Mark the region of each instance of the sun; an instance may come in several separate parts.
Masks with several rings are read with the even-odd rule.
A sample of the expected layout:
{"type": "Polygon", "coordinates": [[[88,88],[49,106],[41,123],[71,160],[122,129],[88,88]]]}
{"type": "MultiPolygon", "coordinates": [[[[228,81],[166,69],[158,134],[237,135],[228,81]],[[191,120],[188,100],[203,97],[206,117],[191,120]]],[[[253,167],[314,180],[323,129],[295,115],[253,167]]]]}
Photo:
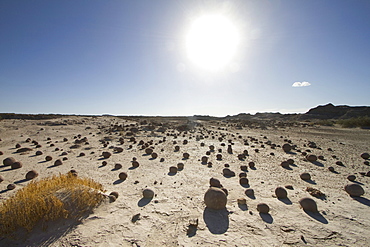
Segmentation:
{"type": "Polygon", "coordinates": [[[236,52],[239,42],[239,38],[238,31],[231,21],[224,16],[220,15],[206,15],[200,17],[193,22],[186,37],[186,49],[188,58],[201,68],[212,71],[220,70],[230,63],[236,52]]]}

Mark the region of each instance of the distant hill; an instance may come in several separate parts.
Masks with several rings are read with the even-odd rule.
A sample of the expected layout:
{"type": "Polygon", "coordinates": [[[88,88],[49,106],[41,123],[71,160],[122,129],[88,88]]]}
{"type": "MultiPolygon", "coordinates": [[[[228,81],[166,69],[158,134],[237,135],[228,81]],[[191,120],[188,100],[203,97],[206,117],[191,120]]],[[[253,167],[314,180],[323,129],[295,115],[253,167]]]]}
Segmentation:
{"type": "Polygon", "coordinates": [[[307,119],[345,119],[364,116],[369,116],[370,118],[370,107],[368,106],[350,106],[344,105],[334,106],[334,105],[330,103],[325,105],[320,105],[314,108],[310,109],[307,113],[303,114],[302,118],[307,119]]]}
{"type": "MultiPolygon", "coordinates": [[[[224,117],[217,117],[205,115],[183,116],[164,117],[158,116],[119,116],[117,117],[125,118],[129,117],[135,119],[147,118],[153,120],[188,120],[192,121],[197,120],[211,121],[212,120],[253,121],[258,121],[263,122],[271,120],[272,121],[292,121],[312,119],[344,119],[355,118],[365,116],[370,117],[370,106],[351,106],[343,105],[335,106],[330,103],[325,105],[320,105],[311,109],[307,112],[303,114],[282,114],[278,112],[274,113],[269,112],[252,114],[246,113],[242,113],[232,116],[228,115],[224,117]]],[[[75,115],[53,114],[26,114],[4,113],[0,113],[0,119],[18,119],[41,120],[72,116],[97,117],[90,115],[75,115]]],[[[105,114],[101,116],[115,116],[113,115],[105,114]]]]}

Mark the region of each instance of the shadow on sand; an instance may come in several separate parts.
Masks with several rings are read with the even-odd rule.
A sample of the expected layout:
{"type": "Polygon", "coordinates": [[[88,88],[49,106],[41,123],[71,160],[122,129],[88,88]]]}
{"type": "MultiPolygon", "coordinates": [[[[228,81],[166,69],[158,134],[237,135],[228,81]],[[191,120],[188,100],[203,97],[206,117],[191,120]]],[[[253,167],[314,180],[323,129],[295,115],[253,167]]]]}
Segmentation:
{"type": "Polygon", "coordinates": [[[50,246],[64,236],[75,229],[81,223],[82,219],[87,218],[87,215],[77,220],[75,219],[61,219],[53,221],[47,222],[40,222],[36,225],[32,231],[28,233],[25,229],[19,230],[15,232],[13,236],[5,237],[0,240],[0,246],[50,246]]]}
{"type": "Polygon", "coordinates": [[[328,224],[328,222],[324,216],[319,212],[313,212],[305,210],[303,211],[312,218],[324,224],[328,224]]]}
{"type": "Polygon", "coordinates": [[[366,198],[362,197],[352,197],[353,199],[365,205],[370,207],[370,200],[366,198]]]}
{"type": "Polygon", "coordinates": [[[229,212],[225,209],[216,210],[206,207],[203,213],[203,217],[204,221],[205,222],[207,227],[212,234],[222,234],[226,232],[228,230],[229,226],[229,217],[228,219],[229,212]]]}
{"type": "Polygon", "coordinates": [[[263,221],[269,224],[272,224],[273,223],[273,219],[271,215],[268,213],[259,213],[259,214],[263,221]]]}
{"type": "Polygon", "coordinates": [[[152,198],[141,198],[138,202],[138,206],[141,207],[143,207],[151,202],[152,198]]]}

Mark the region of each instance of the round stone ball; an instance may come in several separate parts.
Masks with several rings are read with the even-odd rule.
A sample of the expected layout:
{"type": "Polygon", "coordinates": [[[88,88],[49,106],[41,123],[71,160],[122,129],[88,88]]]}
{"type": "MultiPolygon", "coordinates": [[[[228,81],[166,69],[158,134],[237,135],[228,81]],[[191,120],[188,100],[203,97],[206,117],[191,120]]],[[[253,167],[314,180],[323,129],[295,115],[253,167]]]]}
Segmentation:
{"type": "Polygon", "coordinates": [[[108,195],[112,195],[116,198],[118,198],[119,194],[118,192],[114,191],[112,192],[108,195]]]}
{"type": "Polygon", "coordinates": [[[350,181],[355,181],[356,180],[356,176],[354,175],[350,175],[346,177],[348,178],[347,179],[350,181]]]}
{"type": "Polygon", "coordinates": [[[239,180],[239,182],[241,185],[245,185],[249,184],[249,180],[245,177],[241,177],[239,180]]]}
{"type": "Polygon", "coordinates": [[[150,199],[154,197],[154,191],[151,189],[148,188],[144,189],[142,193],[144,198],[150,199]]]}
{"type": "Polygon", "coordinates": [[[307,154],[306,158],[309,162],[313,162],[317,161],[317,156],[312,154],[308,155],[307,154]]]}
{"type": "Polygon", "coordinates": [[[289,162],[285,161],[283,161],[283,163],[282,161],[280,165],[284,168],[289,168],[289,162]]]}
{"type": "Polygon", "coordinates": [[[208,157],[207,156],[203,156],[201,159],[202,163],[207,163],[208,159],[208,157]]]}
{"type": "Polygon", "coordinates": [[[221,188],[222,186],[220,182],[221,181],[215,178],[211,178],[209,182],[210,182],[210,186],[212,187],[216,187],[221,188]]]}
{"type": "Polygon", "coordinates": [[[38,156],[43,154],[43,152],[39,150],[37,151],[36,151],[35,155],[37,155],[38,156]]]}
{"type": "Polygon", "coordinates": [[[8,186],[7,184],[7,189],[10,190],[12,190],[16,188],[16,185],[14,184],[9,184],[8,186]]]}
{"type": "Polygon", "coordinates": [[[12,162],[11,167],[13,169],[18,169],[22,167],[24,165],[19,161],[17,161],[13,163],[12,162]]]}
{"type": "Polygon", "coordinates": [[[330,172],[334,172],[335,171],[334,167],[328,167],[328,169],[330,172]]]}
{"type": "Polygon", "coordinates": [[[139,162],[135,160],[136,161],[132,161],[132,167],[139,167],[139,162]]]}
{"type": "Polygon", "coordinates": [[[224,209],[226,206],[227,201],[227,197],[224,191],[220,189],[215,187],[210,187],[206,192],[204,196],[204,201],[207,207],[215,210],[224,209]]]}
{"type": "Polygon", "coordinates": [[[118,163],[116,163],[114,167],[114,170],[117,170],[122,168],[122,165],[118,163]]]}
{"type": "Polygon", "coordinates": [[[361,156],[361,158],[365,159],[369,159],[370,158],[370,154],[368,153],[362,153],[361,156]]]}
{"type": "Polygon", "coordinates": [[[300,176],[301,179],[304,180],[310,180],[311,178],[310,174],[308,173],[302,173],[300,176]]]}
{"type": "Polygon", "coordinates": [[[119,174],[119,179],[124,181],[125,180],[126,180],[128,175],[126,174],[128,173],[122,172],[120,173],[119,174]]]}
{"type": "Polygon", "coordinates": [[[361,185],[357,184],[349,184],[345,186],[345,190],[350,196],[354,196],[357,197],[362,196],[365,192],[361,185]]]}
{"type": "Polygon", "coordinates": [[[263,203],[259,203],[257,206],[257,211],[260,213],[266,214],[269,213],[270,208],[269,207],[267,204],[263,203]]]}
{"type": "Polygon", "coordinates": [[[184,168],[184,163],[178,163],[177,166],[178,170],[183,170],[184,168]]]}
{"type": "Polygon", "coordinates": [[[47,161],[51,161],[52,159],[52,157],[50,156],[46,156],[45,159],[47,161]]]}
{"type": "Polygon", "coordinates": [[[63,162],[59,159],[58,159],[54,162],[54,166],[59,166],[63,164],[63,162]]]}
{"type": "Polygon", "coordinates": [[[289,159],[286,161],[290,164],[294,164],[294,160],[293,159],[289,159]]]}
{"type": "Polygon", "coordinates": [[[26,179],[29,180],[36,178],[38,175],[38,173],[34,170],[32,170],[28,172],[27,173],[25,176],[26,179]]]}
{"type": "Polygon", "coordinates": [[[302,210],[313,212],[318,212],[317,205],[315,201],[313,199],[309,198],[303,198],[299,200],[299,202],[300,206],[304,209],[302,210]]]}
{"type": "Polygon", "coordinates": [[[154,152],[152,153],[151,154],[152,159],[156,159],[158,156],[158,154],[154,152]]]}
{"type": "Polygon", "coordinates": [[[287,198],[287,192],[285,188],[281,187],[277,187],[275,190],[275,195],[278,197],[276,198],[283,199],[287,198]]]}
{"type": "Polygon", "coordinates": [[[104,151],[106,152],[102,152],[102,156],[106,159],[110,157],[112,154],[110,152],[104,151]]]}
{"type": "Polygon", "coordinates": [[[11,157],[9,157],[3,160],[3,165],[6,166],[10,166],[15,162],[16,162],[15,158],[11,157]]]}
{"type": "Polygon", "coordinates": [[[250,197],[253,197],[254,195],[254,190],[250,188],[245,190],[245,194],[250,197]]]}
{"type": "Polygon", "coordinates": [[[292,148],[293,147],[289,144],[287,143],[283,145],[282,148],[284,152],[290,152],[292,148]]]}
{"type": "Polygon", "coordinates": [[[146,148],[148,149],[145,149],[145,153],[148,155],[150,155],[153,151],[154,150],[150,148],[146,148]]]}
{"type": "Polygon", "coordinates": [[[189,159],[190,155],[189,153],[183,153],[183,158],[185,159],[189,159]]]}
{"type": "Polygon", "coordinates": [[[169,173],[177,173],[178,169],[176,166],[171,166],[169,169],[169,173]]]}

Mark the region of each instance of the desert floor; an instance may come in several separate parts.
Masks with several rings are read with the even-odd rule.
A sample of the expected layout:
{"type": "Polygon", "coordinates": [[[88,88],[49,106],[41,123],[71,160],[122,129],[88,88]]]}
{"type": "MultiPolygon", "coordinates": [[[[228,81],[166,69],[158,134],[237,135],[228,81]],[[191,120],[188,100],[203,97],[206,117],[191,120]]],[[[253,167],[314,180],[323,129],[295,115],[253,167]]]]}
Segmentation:
{"type": "Polygon", "coordinates": [[[361,174],[369,172],[370,168],[359,155],[370,150],[370,130],[315,126],[272,127],[262,128],[237,126],[219,121],[199,121],[190,123],[198,125],[185,132],[179,132],[175,128],[182,123],[168,120],[163,126],[151,126],[137,118],[95,117],[79,117],[75,116],[49,120],[0,120],[0,144],[1,158],[13,157],[23,163],[23,168],[17,169],[1,166],[0,175],[5,179],[0,184],[0,201],[4,201],[30,182],[24,179],[27,172],[33,169],[40,174],[35,180],[75,169],[79,176],[92,178],[103,185],[107,192],[117,191],[120,195],[115,202],[105,202],[80,222],[61,221],[52,223],[45,231],[37,228],[32,232],[20,235],[15,239],[0,238],[0,246],[198,246],[369,246],[370,224],[370,177],[361,174]],[[206,208],[203,197],[209,186],[209,180],[216,177],[228,191],[226,210],[214,210],[206,208]],[[319,213],[306,212],[299,206],[299,199],[309,197],[317,202],[319,213]],[[361,184],[366,193],[361,197],[350,197],[343,188],[351,183],[361,184]],[[240,165],[248,166],[249,162],[255,162],[255,168],[246,170],[249,185],[239,185],[240,165]],[[278,199],[275,195],[275,188],[291,185],[294,189],[287,189],[289,199],[278,199]],[[152,159],[139,144],[140,140],[152,147],[159,157],[152,159]],[[318,189],[327,196],[319,198],[312,197],[306,190],[307,186],[318,189]],[[258,203],[267,203],[270,208],[269,214],[259,214],[256,208],[258,203]],[[143,199],[142,190],[150,187],[156,194],[152,200],[143,199]],[[315,163],[308,162],[302,152],[324,157],[315,163]],[[224,177],[223,172],[226,163],[236,173],[235,177],[224,177]],[[169,174],[169,167],[184,163],[184,169],[174,174],[169,174]],[[280,146],[288,142],[296,146],[291,152],[285,153],[280,146]],[[25,153],[17,153],[16,143],[33,150],[25,153]],[[295,162],[287,169],[280,166],[281,162],[292,158],[295,162]],[[304,172],[311,174],[311,180],[305,181],[299,177],[304,172]],[[248,197],[244,191],[252,187],[256,197],[248,197]],[[76,141],[87,137],[78,148],[70,148],[76,141]],[[125,172],[129,175],[125,181],[119,180],[119,172],[125,172]],[[201,156],[208,156],[211,167],[201,162],[201,156]],[[55,159],[69,158],[59,166],[54,166],[55,159]],[[132,168],[132,158],[137,157],[140,167],[132,168]],[[242,161],[236,156],[248,150],[248,156],[242,161]],[[113,155],[106,160],[102,156],[103,151],[110,151],[113,155]],[[36,148],[32,142],[25,142],[29,138],[37,141],[42,147],[36,148]],[[16,183],[16,190],[6,190],[9,183],[16,183]],[[356,179],[353,183],[347,179],[347,175],[355,175],[356,179]],[[206,155],[210,145],[214,145],[215,151],[206,155]],[[126,134],[133,131],[136,143],[130,141],[131,135],[126,134]],[[238,204],[240,198],[246,198],[246,205],[238,204]],[[114,147],[122,147],[124,152],[115,152],[114,147]],[[309,148],[309,142],[315,142],[317,148],[309,148]],[[113,169],[116,163],[122,164],[122,169],[113,169]],[[233,154],[227,152],[228,144],[232,146],[233,154]],[[220,150],[222,155],[222,160],[215,159],[220,150]],[[335,173],[328,170],[329,165],[335,168],[335,173]],[[182,158],[185,152],[191,156],[187,159],[182,158]],[[54,160],[44,161],[48,154],[54,160]],[[43,151],[42,155],[34,155],[37,150],[43,151]],[[341,161],[344,165],[337,165],[336,161],[341,161]],[[123,145],[119,141],[120,137],[124,139],[123,145]],[[181,148],[175,152],[176,144],[181,148]]]}

